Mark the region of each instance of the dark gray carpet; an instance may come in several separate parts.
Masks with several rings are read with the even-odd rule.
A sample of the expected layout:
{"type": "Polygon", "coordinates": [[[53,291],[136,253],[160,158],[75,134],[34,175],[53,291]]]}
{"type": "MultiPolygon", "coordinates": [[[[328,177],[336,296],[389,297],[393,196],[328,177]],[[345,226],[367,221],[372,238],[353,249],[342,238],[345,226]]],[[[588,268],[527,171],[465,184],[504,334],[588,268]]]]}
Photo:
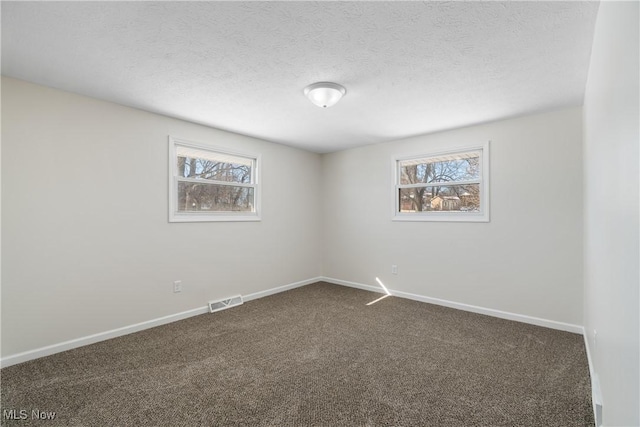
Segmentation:
{"type": "Polygon", "coordinates": [[[382,295],[324,283],[319,283],[253,301],[225,311],[204,315],[7,368],[1,370],[2,409],[26,409],[30,417],[23,421],[10,421],[3,417],[2,425],[117,426],[572,426],[593,425],[588,369],[582,336],[389,296],[371,306],[365,305],[382,295]],[[31,420],[31,409],[57,412],[55,421],[31,420]]]}

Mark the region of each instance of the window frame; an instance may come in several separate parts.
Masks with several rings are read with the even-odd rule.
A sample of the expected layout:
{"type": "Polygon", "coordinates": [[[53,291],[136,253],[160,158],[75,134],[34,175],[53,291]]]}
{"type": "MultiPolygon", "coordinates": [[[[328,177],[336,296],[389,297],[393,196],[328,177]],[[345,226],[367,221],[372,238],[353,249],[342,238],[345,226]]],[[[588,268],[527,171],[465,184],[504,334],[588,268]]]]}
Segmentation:
{"type": "Polygon", "coordinates": [[[477,145],[467,145],[444,151],[437,151],[420,154],[405,155],[394,157],[392,166],[394,195],[393,200],[392,221],[415,221],[438,222],[490,222],[490,198],[489,183],[490,161],[490,141],[477,145]],[[478,180],[464,181],[455,181],[456,184],[473,183],[478,183],[480,187],[480,212],[439,211],[419,212],[400,212],[400,188],[427,187],[431,185],[413,184],[401,184],[401,173],[400,162],[410,160],[467,153],[480,152],[480,176],[478,180]]]}
{"type": "Polygon", "coordinates": [[[261,221],[261,194],[260,176],[261,156],[257,154],[244,153],[214,146],[210,144],[169,136],[169,192],[168,208],[169,212],[169,222],[212,222],[261,221]],[[215,181],[215,184],[253,188],[254,193],[254,212],[221,212],[199,211],[178,211],[178,182],[191,180],[178,177],[177,146],[205,151],[217,154],[240,157],[252,161],[252,179],[250,184],[232,182],[228,183],[215,181]]]}

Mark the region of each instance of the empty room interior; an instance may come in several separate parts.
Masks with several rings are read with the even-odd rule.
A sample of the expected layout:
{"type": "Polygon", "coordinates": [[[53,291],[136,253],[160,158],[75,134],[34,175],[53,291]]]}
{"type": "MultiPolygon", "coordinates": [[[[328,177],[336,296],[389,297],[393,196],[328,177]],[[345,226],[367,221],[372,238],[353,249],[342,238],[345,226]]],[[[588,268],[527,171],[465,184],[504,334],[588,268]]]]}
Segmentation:
{"type": "Polygon", "coordinates": [[[1,318],[0,341],[2,426],[214,426],[640,426],[639,5],[638,1],[499,2],[1,2],[1,318]]]}

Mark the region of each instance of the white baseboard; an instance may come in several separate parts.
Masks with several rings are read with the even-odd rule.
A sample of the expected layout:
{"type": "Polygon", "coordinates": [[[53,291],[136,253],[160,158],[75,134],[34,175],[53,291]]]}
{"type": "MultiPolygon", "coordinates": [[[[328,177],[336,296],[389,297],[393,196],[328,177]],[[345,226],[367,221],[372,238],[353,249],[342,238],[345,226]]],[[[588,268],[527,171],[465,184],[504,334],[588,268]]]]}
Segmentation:
{"type": "Polygon", "coordinates": [[[325,282],[360,289],[380,293],[386,293],[380,286],[369,285],[338,279],[323,276],[319,279],[325,282]]]}
{"type": "MultiPolygon", "coordinates": [[[[0,368],[6,367],[69,350],[125,335],[158,326],[170,323],[209,312],[209,307],[205,306],[174,314],[103,332],[67,341],[39,348],[8,356],[0,359],[0,368]]],[[[250,294],[243,297],[245,301],[253,300],[320,281],[320,277],[314,278],[250,294]]]]}
{"type": "Polygon", "coordinates": [[[304,286],[321,281],[322,280],[321,276],[289,284],[250,294],[244,295],[243,298],[244,301],[248,301],[261,298],[278,293],[304,286]]]}
{"type": "MultiPolygon", "coordinates": [[[[208,305],[186,311],[103,332],[47,346],[8,356],[0,359],[0,367],[5,367],[102,341],[173,322],[208,312],[208,305]]],[[[560,330],[582,334],[584,330],[582,326],[575,325],[523,315],[429,297],[393,290],[389,290],[392,295],[399,297],[487,315],[560,330]]],[[[381,287],[369,285],[321,276],[249,294],[243,296],[244,301],[248,301],[264,297],[320,281],[381,293],[385,293],[381,287]]]]}
{"type": "Polygon", "coordinates": [[[594,413],[595,427],[602,427],[602,413],[603,409],[602,404],[602,396],[598,377],[595,371],[588,338],[587,333],[585,328],[583,328],[583,335],[591,381],[592,403],[594,413]]]}
{"type": "MultiPolygon", "coordinates": [[[[545,327],[579,334],[583,334],[583,326],[561,322],[492,309],[430,297],[389,289],[391,295],[399,297],[457,309],[491,316],[545,327]]],[[[385,293],[381,287],[352,282],[328,277],[320,277],[322,281],[380,293],[385,293]]]]}
{"type": "Polygon", "coordinates": [[[201,307],[179,313],[158,318],[91,335],[35,349],[4,357],[0,361],[0,366],[2,368],[65,351],[136,332],[173,322],[208,312],[208,306],[201,307]]]}

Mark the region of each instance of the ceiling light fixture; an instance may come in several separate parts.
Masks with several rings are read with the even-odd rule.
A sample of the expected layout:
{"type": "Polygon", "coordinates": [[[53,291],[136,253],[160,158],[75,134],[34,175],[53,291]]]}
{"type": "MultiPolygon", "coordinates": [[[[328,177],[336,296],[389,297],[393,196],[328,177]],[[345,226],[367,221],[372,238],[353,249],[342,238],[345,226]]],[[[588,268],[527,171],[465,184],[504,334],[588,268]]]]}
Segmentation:
{"type": "Polygon", "coordinates": [[[339,84],[327,82],[318,82],[308,86],[304,89],[304,93],[312,103],[320,107],[325,108],[335,105],[346,93],[346,89],[339,84]]]}

